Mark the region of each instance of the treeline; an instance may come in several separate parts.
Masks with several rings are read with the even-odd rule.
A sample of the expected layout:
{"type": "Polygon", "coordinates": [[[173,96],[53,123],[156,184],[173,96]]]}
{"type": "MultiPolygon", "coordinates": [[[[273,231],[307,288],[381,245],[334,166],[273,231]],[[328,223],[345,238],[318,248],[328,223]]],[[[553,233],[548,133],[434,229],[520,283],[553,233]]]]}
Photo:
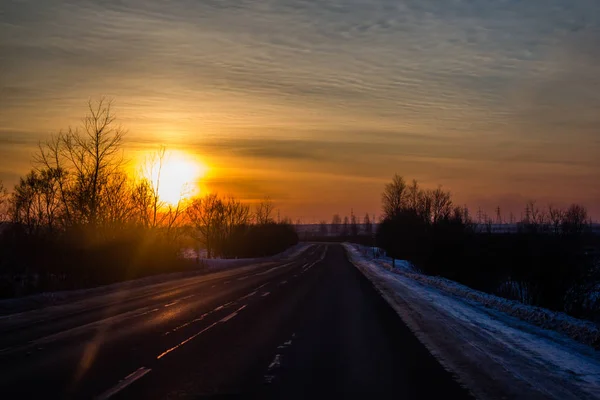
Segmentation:
{"type": "Polygon", "coordinates": [[[161,169],[165,160],[165,150],[161,149],[150,160],[148,168],[158,169],[145,174],[154,178],[135,177],[126,171],[123,148],[126,131],[117,123],[109,101],[89,102],[89,110],[80,127],[53,135],[40,145],[33,159],[33,167],[10,192],[0,185],[0,297],[8,297],[43,291],[86,287],[164,272],[178,271],[194,268],[194,264],[179,257],[182,246],[204,246],[209,257],[242,257],[274,254],[297,242],[297,238],[289,222],[275,223],[271,217],[273,206],[270,201],[261,202],[253,213],[248,206],[233,198],[222,199],[215,195],[192,199],[182,199],[174,205],[163,201],[159,194],[161,169]]]}
{"type": "Polygon", "coordinates": [[[527,204],[521,221],[516,221],[517,231],[510,233],[492,232],[492,219],[478,217],[475,223],[466,207],[458,206],[453,203],[451,193],[442,189],[422,189],[415,180],[409,184],[397,174],[391,183],[387,184],[382,195],[382,205],[384,216],[377,231],[377,243],[392,257],[409,260],[425,273],[442,276],[465,284],[473,288],[530,304],[566,312],[579,317],[598,319],[600,315],[600,303],[597,299],[600,287],[600,269],[596,255],[600,245],[600,239],[591,233],[590,222],[584,207],[574,204],[564,210],[552,207],[544,211],[536,207],[534,201],[527,204]]]}
{"type": "Polygon", "coordinates": [[[207,253],[208,259],[217,256],[226,258],[249,257],[261,257],[271,255],[282,251],[298,242],[298,237],[290,221],[286,219],[279,222],[275,222],[272,215],[274,209],[273,204],[268,198],[257,205],[254,213],[252,214],[249,206],[232,197],[222,198],[213,193],[203,198],[194,199],[186,210],[192,227],[192,231],[196,233],[196,237],[202,244],[207,253]]]}

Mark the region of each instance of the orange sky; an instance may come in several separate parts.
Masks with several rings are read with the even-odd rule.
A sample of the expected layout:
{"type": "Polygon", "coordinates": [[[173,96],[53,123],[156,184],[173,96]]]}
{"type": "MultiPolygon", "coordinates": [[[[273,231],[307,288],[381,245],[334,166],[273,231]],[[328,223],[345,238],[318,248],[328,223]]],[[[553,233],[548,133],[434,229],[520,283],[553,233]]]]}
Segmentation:
{"type": "Polygon", "coordinates": [[[336,0],[327,7],[316,7],[309,2],[286,0],[271,2],[269,8],[259,2],[175,3],[136,0],[125,3],[89,2],[79,5],[63,0],[15,2],[0,15],[0,177],[10,186],[28,169],[35,144],[50,133],[77,123],[84,114],[88,98],[113,97],[119,120],[128,131],[128,155],[134,159],[163,145],[199,158],[211,168],[202,183],[211,190],[251,200],[269,195],[283,214],[308,223],[330,218],[333,213],[379,214],[380,190],[395,172],[433,187],[440,183],[455,194],[455,202],[492,211],[497,206],[518,216],[526,200],[536,198],[540,206],[581,202],[600,220],[600,78],[597,72],[600,6],[597,2],[554,0],[551,8],[542,0],[527,2],[418,2],[382,0],[364,3],[336,0]]]}

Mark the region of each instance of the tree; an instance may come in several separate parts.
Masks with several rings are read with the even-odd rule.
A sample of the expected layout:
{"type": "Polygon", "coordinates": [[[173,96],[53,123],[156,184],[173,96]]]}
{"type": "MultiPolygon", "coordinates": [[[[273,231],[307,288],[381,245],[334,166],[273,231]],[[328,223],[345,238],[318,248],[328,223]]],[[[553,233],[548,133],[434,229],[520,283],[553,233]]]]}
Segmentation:
{"type": "Polygon", "coordinates": [[[319,232],[321,236],[327,236],[328,234],[328,228],[327,221],[323,220],[319,222],[319,232]]]}
{"type": "Polygon", "coordinates": [[[262,225],[267,224],[273,222],[272,214],[274,209],[274,205],[269,197],[265,197],[262,201],[257,204],[255,211],[255,220],[257,224],[262,225]]]}
{"type": "Polygon", "coordinates": [[[187,214],[190,221],[196,230],[197,234],[196,239],[203,243],[206,249],[208,258],[215,257],[215,252],[225,221],[224,215],[225,211],[225,207],[221,199],[215,194],[210,194],[202,198],[197,198],[192,201],[187,210],[187,214]]]}
{"type": "Polygon", "coordinates": [[[350,224],[350,234],[353,236],[357,236],[359,231],[358,222],[356,217],[353,212],[354,211],[351,211],[350,224]]]}
{"type": "Polygon", "coordinates": [[[340,232],[340,226],[342,222],[342,220],[339,214],[334,214],[332,218],[332,224],[331,222],[333,234],[334,233],[337,234],[340,232]]]}
{"type": "Polygon", "coordinates": [[[54,170],[44,169],[39,172],[35,170],[30,171],[24,178],[20,178],[19,182],[15,187],[13,194],[10,199],[10,211],[12,222],[23,226],[28,234],[39,234],[45,232],[51,233],[55,230],[59,217],[60,201],[59,201],[57,180],[59,175],[58,171],[54,170]]]}
{"type": "Polygon", "coordinates": [[[0,223],[2,223],[7,217],[7,209],[9,197],[8,196],[8,192],[4,185],[2,181],[0,179],[0,223]]]}
{"type": "Polygon", "coordinates": [[[363,223],[365,228],[365,232],[370,235],[373,231],[373,225],[371,221],[370,217],[368,213],[366,213],[364,218],[363,223]]]}
{"type": "Polygon", "coordinates": [[[554,234],[558,234],[560,233],[560,229],[564,218],[564,211],[551,205],[549,205],[548,210],[548,214],[550,223],[552,227],[554,234]]]}
{"type": "Polygon", "coordinates": [[[223,201],[224,207],[224,227],[227,235],[231,235],[237,227],[249,225],[250,221],[250,209],[248,205],[242,203],[238,200],[231,196],[223,201]]]}
{"type": "Polygon", "coordinates": [[[440,221],[449,219],[451,215],[453,207],[452,206],[451,194],[448,192],[442,190],[441,186],[436,189],[430,192],[431,204],[431,218],[433,223],[436,223],[440,221]]]}
{"type": "Polygon", "coordinates": [[[391,183],[385,185],[384,191],[382,194],[382,210],[386,218],[392,218],[399,213],[406,207],[409,193],[406,183],[403,177],[395,173],[391,183]]]}
{"type": "Polygon", "coordinates": [[[348,236],[349,232],[349,220],[348,216],[345,216],[343,222],[341,235],[344,236],[348,236]]]}
{"type": "Polygon", "coordinates": [[[573,204],[565,211],[562,224],[562,232],[569,234],[580,234],[585,232],[587,225],[588,221],[588,217],[586,208],[578,204],[573,204]]]}
{"type": "Polygon", "coordinates": [[[163,201],[160,197],[160,190],[162,182],[162,171],[164,166],[166,155],[166,148],[162,145],[158,151],[147,158],[142,172],[144,177],[136,186],[133,192],[133,196],[135,207],[137,211],[139,219],[143,226],[150,229],[161,228],[167,237],[174,237],[174,232],[185,210],[185,206],[183,200],[183,196],[180,196],[177,203],[173,204],[163,201]]]}
{"type": "Polygon", "coordinates": [[[418,183],[415,179],[413,179],[411,185],[408,189],[408,207],[414,210],[416,210],[418,206],[419,200],[419,195],[420,189],[418,183]]]}
{"type": "Polygon", "coordinates": [[[116,124],[116,120],[112,110],[112,103],[103,99],[88,102],[88,114],[83,120],[82,126],[74,129],[70,127],[66,133],[60,132],[45,143],[39,145],[39,151],[34,160],[38,168],[53,171],[60,178],[57,182],[65,220],[68,225],[89,225],[96,226],[103,219],[100,213],[102,207],[104,212],[109,207],[118,207],[107,202],[105,198],[112,176],[120,173],[123,160],[121,152],[123,138],[126,132],[116,124]]]}

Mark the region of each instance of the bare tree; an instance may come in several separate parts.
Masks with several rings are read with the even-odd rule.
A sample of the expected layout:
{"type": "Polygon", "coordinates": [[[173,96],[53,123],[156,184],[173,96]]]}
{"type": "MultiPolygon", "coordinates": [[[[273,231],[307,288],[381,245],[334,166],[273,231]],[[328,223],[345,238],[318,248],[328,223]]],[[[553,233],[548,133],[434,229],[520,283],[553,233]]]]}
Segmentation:
{"type": "Polygon", "coordinates": [[[562,226],[562,230],[564,233],[579,234],[584,232],[587,226],[588,220],[588,216],[586,208],[578,204],[573,204],[565,211],[562,226]]]}
{"type": "Polygon", "coordinates": [[[363,223],[365,228],[365,232],[368,234],[372,234],[373,230],[373,225],[371,221],[371,219],[368,213],[366,213],[364,217],[363,223]]]}
{"type": "Polygon", "coordinates": [[[328,228],[327,221],[323,220],[321,220],[319,224],[319,232],[321,236],[327,236],[328,234],[328,228]]]}
{"type": "Polygon", "coordinates": [[[270,198],[267,197],[257,204],[255,211],[255,220],[257,224],[262,225],[267,224],[273,222],[272,214],[274,209],[274,205],[270,198]]]}
{"type": "Polygon", "coordinates": [[[248,205],[244,204],[240,201],[231,196],[223,201],[224,207],[224,227],[227,235],[233,233],[234,229],[241,226],[247,226],[250,222],[250,209],[248,205]]]}
{"type": "Polygon", "coordinates": [[[549,205],[548,210],[548,214],[549,218],[554,234],[558,234],[560,231],[561,226],[564,218],[564,211],[558,208],[556,208],[551,205],[549,205]]]}
{"type": "Polygon", "coordinates": [[[7,219],[8,215],[8,209],[9,197],[8,192],[4,185],[2,181],[0,179],[0,223],[4,222],[7,219]]]}
{"type": "Polygon", "coordinates": [[[185,210],[185,206],[182,194],[174,205],[161,199],[160,194],[160,190],[162,182],[162,171],[164,167],[166,155],[166,148],[162,145],[158,151],[148,157],[142,169],[142,173],[145,177],[137,184],[133,192],[133,198],[138,217],[141,223],[147,228],[153,229],[159,228],[164,232],[167,237],[175,238],[174,231],[179,225],[185,210]]]}
{"type": "Polygon", "coordinates": [[[350,226],[350,232],[352,236],[357,236],[359,232],[358,222],[356,217],[352,210],[351,209],[350,226]]]}
{"type": "Polygon", "coordinates": [[[340,226],[342,222],[342,220],[339,214],[334,214],[332,218],[332,224],[331,222],[333,234],[334,233],[337,234],[340,232],[340,226]]]}
{"type": "Polygon", "coordinates": [[[97,225],[103,218],[100,214],[101,206],[106,210],[106,204],[102,206],[103,200],[113,175],[120,173],[123,160],[121,152],[121,146],[125,131],[116,124],[116,120],[111,108],[112,103],[104,99],[88,102],[88,114],[83,120],[82,126],[78,128],[69,128],[67,132],[61,132],[39,146],[40,150],[34,159],[38,168],[52,170],[61,179],[57,181],[65,219],[68,224],[84,224],[97,225]]]}
{"type": "Polygon", "coordinates": [[[406,207],[409,194],[406,183],[403,177],[395,173],[391,183],[386,184],[382,196],[382,210],[386,218],[391,218],[395,216],[406,207]]]}
{"type": "Polygon", "coordinates": [[[420,190],[419,193],[419,200],[418,207],[416,211],[417,215],[425,221],[429,223],[433,221],[433,192],[430,190],[420,190]]]}
{"type": "Polygon", "coordinates": [[[187,214],[190,221],[196,230],[197,234],[196,239],[202,243],[206,249],[208,258],[214,257],[215,253],[215,249],[218,243],[224,223],[224,205],[221,199],[215,194],[210,194],[202,198],[197,198],[193,200],[187,209],[187,214]]]}
{"type": "Polygon", "coordinates": [[[16,223],[24,226],[29,234],[35,234],[43,232],[48,232],[52,233],[56,228],[60,212],[60,201],[57,182],[59,178],[56,170],[43,169],[39,171],[33,170],[28,173],[25,178],[21,178],[12,195],[9,202],[10,213],[12,221],[16,223]]]}
{"type": "Polygon", "coordinates": [[[106,233],[113,232],[125,226],[136,219],[135,188],[132,186],[131,181],[125,171],[113,174],[108,178],[98,206],[98,224],[103,227],[106,233]]]}
{"type": "Polygon", "coordinates": [[[117,173],[122,164],[121,147],[122,141],[125,131],[115,124],[115,118],[111,109],[111,102],[102,99],[96,102],[89,101],[88,106],[89,114],[83,119],[83,129],[70,129],[63,137],[63,146],[65,157],[69,160],[75,179],[74,194],[78,210],[84,222],[95,226],[99,220],[98,210],[105,190],[111,175],[117,173]]]}
{"type": "Polygon", "coordinates": [[[431,201],[432,209],[431,216],[431,222],[436,223],[440,221],[449,219],[452,213],[452,208],[451,193],[442,190],[441,186],[431,192],[431,201]]]}
{"type": "Polygon", "coordinates": [[[347,236],[349,233],[349,220],[348,216],[345,216],[343,222],[342,226],[342,230],[341,235],[343,236],[347,236]]]}
{"type": "Polygon", "coordinates": [[[416,210],[418,207],[419,199],[419,195],[420,189],[418,183],[415,179],[413,179],[411,184],[408,189],[408,207],[413,210],[416,210]]]}

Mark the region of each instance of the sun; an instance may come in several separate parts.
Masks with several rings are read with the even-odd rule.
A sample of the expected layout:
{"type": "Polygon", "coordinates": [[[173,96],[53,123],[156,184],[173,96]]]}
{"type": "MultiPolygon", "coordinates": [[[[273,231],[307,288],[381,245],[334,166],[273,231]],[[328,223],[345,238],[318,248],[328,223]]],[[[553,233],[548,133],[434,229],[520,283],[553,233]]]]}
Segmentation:
{"type": "Polygon", "coordinates": [[[145,178],[151,181],[153,187],[158,189],[158,194],[160,201],[173,205],[177,204],[180,201],[195,196],[199,191],[199,180],[204,177],[209,168],[198,159],[187,153],[180,151],[165,151],[162,155],[159,154],[148,161],[144,173],[145,178]]]}

